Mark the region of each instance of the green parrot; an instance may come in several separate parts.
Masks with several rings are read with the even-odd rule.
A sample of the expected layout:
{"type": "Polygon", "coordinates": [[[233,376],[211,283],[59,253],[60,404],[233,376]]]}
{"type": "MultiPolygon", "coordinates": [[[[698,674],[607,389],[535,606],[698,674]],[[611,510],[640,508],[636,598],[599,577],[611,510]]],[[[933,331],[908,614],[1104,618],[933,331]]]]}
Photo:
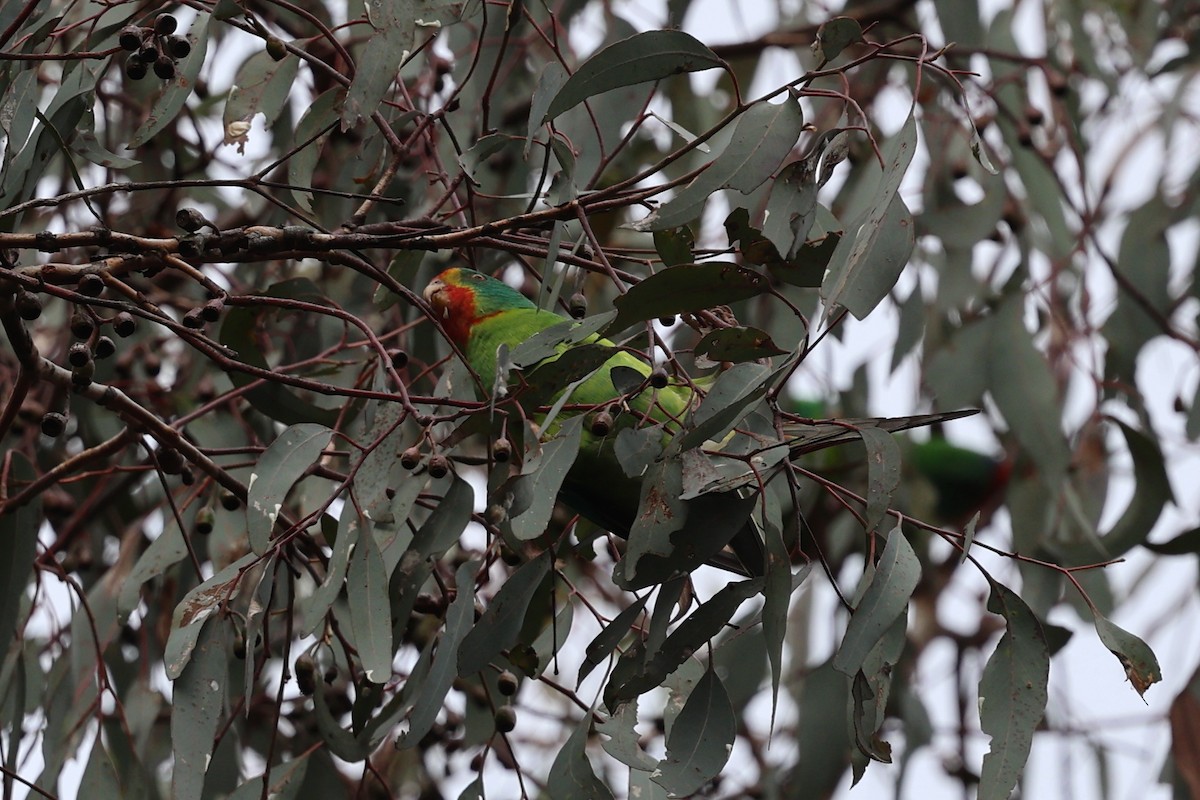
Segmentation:
{"type": "Polygon", "coordinates": [[[934,513],[938,520],[958,526],[964,525],[976,512],[980,512],[984,525],[1001,501],[1013,466],[1012,459],[999,459],[983,453],[955,445],[941,435],[935,435],[927,441],[914,444],[909,455],[917,472],[933,486],[936,494],[934,513]]]}
{"type": "MultiPolygon", "coordinates": [[[[593,333],[580,341],[558,343],[550,362],[572,348],[591,345],[614,349],[570,392],[569,404],[540,435],[549,441],[578,414],[591,414],[582,429],[579,450],[559,489],[559,498],[596,525],[627,539],[637,520],[656,514],[661,518],[683,510],[679,497],[658,498],[641,475],[628,475],[614,446],[623,430],[648,431],[661,448],[646,464],[661,463],[661,452],[676,436],[684,435],[703,394],[684,383],[668,380],[640,358],[593,333]],[[609,413],[607,424],[596,425],[596,413],[609,413]],[[613,377],[623,370],[623,389],[618,389],[613,377]]],[[[878,425],[892,431],[962,415],[951,414],[890,419],[849,420],[836,424],[807,424],[784,432],[787,439],[779,440],[767,424],[770,440],[756,439],[755,453],[775,455],[762,461],[768,468],[760,473],[745,466],[746,456],[726,458],[719,453],[723,447],[732,452],[728,434],[719,442],[707,441],[673,457],[690,460],[692,473],[712,474],[720,492],[707,487],[687,501],[681,529],[670,534],[674,552],[689,564],[712,563],[752,577],[764,574],[766,561],[763,539],[752,517],[758,484],[776,474],[783,459],[856,438],[854,426],[878,425]],[[727,543],[734,554],[716,553],[727,543]]],[[[509,391],[505,384],[497,385],[498,353],[503,345],[510,353],[541,331],[570,322],[558,314],[542,309],[504,282],[464,267],[445,270],[429,283],[423,294],[450,340],[459,348],[487,392],[497,396],[509,391]]],[[[555,397],[545,397],[534,405],[548,406],[555,397]]]]}
{"type": "MultiPolygon", "coordinates": [[[[640,477],[628,477],[614,453],[614,442],[620,429],[648,425],[661,425],[664,445],[679,431],[697,397],[690,387],[674,382],[628,395],[617,389],[611,376],[615,367],[629,368],[648,382],[653,370],[645,361],[625,351],[617,351],[577,387],[569,397],[571,404],[607,411],[620,398],[620,407],[608,431],[593,424],[584,426],[579,450],[558,494],[574,510],[600,527],[627,538],[639,508],[643,487],[640,477]]],[[[501,281],[470,269],[451,268],[438,275],[424,290],[424,296],[437,313],[447,335],[462,352],[487,391],[496,391],[497,353],[502,344],[511,350],[537,333],[567,321],[563,316],[541,309],[515,289],[501,281]]],[[[746,575],[762,575],[765,567],[765,554],[761,537],[745,523],[729,542],[736,558],[717,558],[718,565],[746,575]]],[[[592,334],[580,343],[616,348],[612,342],[592,334]]],[[[572,414],[565,412],[556,417],[555,430],[572,414]]],[[[560,353],[569,347],[565,344],[558,347],[560,353]]],[[[542,432],[551,436],[555,429],[542,432]]]]}

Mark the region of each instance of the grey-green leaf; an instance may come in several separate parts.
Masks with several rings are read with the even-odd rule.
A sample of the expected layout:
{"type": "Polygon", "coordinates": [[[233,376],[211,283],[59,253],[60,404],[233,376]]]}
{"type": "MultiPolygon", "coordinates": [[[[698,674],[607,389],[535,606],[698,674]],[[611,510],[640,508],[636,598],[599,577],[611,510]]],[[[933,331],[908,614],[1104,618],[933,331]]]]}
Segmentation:
{"type": "Polygon", "coordinates": [[[1049,655],[1040,622],[1026,604],[1014,592],[989,578],[991,589],[988,608],[1005,616],[1006,631],[986,665],[979,686],[980,728],[991,737],[990,751],[984,756],[978,796],[982,800],[1003,800],[1009,797],[1028,758],[1034,733],[1043,716],[1047,699],[1049,655]]]}
{"type": "Polygon", "coordinates": [[[736,719],[727,692],[715,671],[710,668],[693,689],[668,736],[666,758],[659,762],[658,773],[652,778],[675,796],[687,796],[699,790],[721,772],[727,762],[736,734],[736,719]]]}
{"type": "Polygon", "coordinates": [[[1150,686],[1162,680],[1162,673],[1154,653],[1143,640],[1116,625],[1096,612],[1094,618],[1097,633],[1102,642],[1118,659],[1126,671],[1127,677],[1139,695],[1143,696],[1150,686]]]}
{"type": "Polygon", "coordinates": [[[465,677],[475,674],[486,667],[494,659],[516,643],[530,603],[549,571],[551,565],[549,556],[540,556],[521,566],[503,585],[472,630],[466,636],[459,651],[458,660],[459,675],[465,677]]]}
{"type": "MultiPolygon", "coordinates": [[[[393,658],[391,608],[388,589],[389,581],[378,546],[368,526],[361,530],[349,563],[346,581],[351,623],[355,641],[366,679],[379,685],[391,679],[393,658]]],[[[351,509],[345,508],[342,514],[353,513],[351,509]]]]}
{"type": "Polygon", "coordinates": [[[455,574],[456,595],[447,612],[444,630],[437,644],[437,649],[429,672],[416,699],[409,722],[409,729],[397,740],[397,747],[404,749],[416,746],[432,726],[457,675],[457,663],[460,646],[470,630],[474,611],[474,577],[480,565],[479,561],[469,561],[458,568],[455,574]]]}
{"type": "Polygon", "coordinates": [[[904,611],[920,577],[920,562],[898,525],[891,532],[870,583],[853,613],[843,640],[833,661],[833,666],[842,673],[853,677],[861,669],[869,653],[898,616],[904,611]]]}
{"type": "Polygon", "coordinates": [[[174,680],[171,716],[171,740],[174,762],[172,773],[173,798],[177,800],[201,800],[205,776],[213,750],[214,737],[222,716],[229,675],[229,655],[224,644],[221,625],[204,625],[190,663],[174,680]]]}
{"type": "Polygon", "coordinates": [[[586,746],[591,723],[591,713],[584,715],[581,721],[556,756],[550,770],[546,785],[547,796],[559,800],[613,800],[613,794],[601,780],[597,778],[587,757],[586,746]]]}
{"type": "Polygon", "coordinates": [[[265,553],[270,546],[271,532],[283,506],[287,493],[295,482],[308,470],[331,440],[333,431],[322,425],[311,423],[301,423],[290,427],[277,437],[262,455],[252,474],[248,487],[247,520],[247,532],[252,549],[259,554],[265,553]]]}
{"type": "MultiPolygon", "coordinates": [[[[19,609],[35,560],[38,533],[43,521],[42,503],[39,495],[30,502],[0,517],[0,654],[8,653],[20,614],[19,609]]],[[[9,465],[9,480],[17,484],[32,482],[37,477],[33,466],[21,452],[13,452],[9,465]]]]}
{"type": "Polygon", "coordinates": [[[858,430],[866,449],[868,472],[868,485],[865,529],[869,533],[875,531],[884,518],[891,502],[893,492],[899,484],[901,475],[900,464],[901,458],[900,449],[893,434],[876,427],[865,427],[858,430]]]}
{"type": "Polygon", "coordinates": [[[559,90],[541,118],[538,124],[551,120],[589,98],[609,90],[658,80],[677,74],[700,71],[723,66],[724,62],[714,53],[692,36],[681,31],[658,30],[639,33],[604,48],[587,59],[559,90]]]}

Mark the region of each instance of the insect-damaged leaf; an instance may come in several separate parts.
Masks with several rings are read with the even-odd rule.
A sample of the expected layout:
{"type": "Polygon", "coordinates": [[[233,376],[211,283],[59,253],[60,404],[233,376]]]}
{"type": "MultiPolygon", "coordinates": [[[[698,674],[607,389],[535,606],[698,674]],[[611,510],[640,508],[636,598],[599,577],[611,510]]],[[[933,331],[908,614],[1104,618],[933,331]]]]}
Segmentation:
{"type": "Polygon", "coordinates": [[[1102,642],[1119,660],[1126,671],[1127,677],[1139,695],[1143,696],[1148,688],[1162,679],[1161,669],[1153,652],[1143,640],[1114,624],[1096,612],[1094,618],[1097,633],[1102,642]]]}

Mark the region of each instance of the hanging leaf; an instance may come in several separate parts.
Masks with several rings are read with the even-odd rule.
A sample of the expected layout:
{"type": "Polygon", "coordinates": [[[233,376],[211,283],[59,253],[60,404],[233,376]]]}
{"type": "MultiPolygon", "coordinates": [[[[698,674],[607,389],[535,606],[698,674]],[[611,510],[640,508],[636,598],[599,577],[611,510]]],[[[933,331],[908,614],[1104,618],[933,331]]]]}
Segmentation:
{"type": "Polygon", "coordinates": [[[586,714],[557,754],[550,769],[546,784],[547,795],[556,798],[587,800],[613,800],[613,794],[601,780],[596,777],[586,753],[586,745],[591,725],[591,714],[586,714]]]}
{"type": "Polygon", "coordinates": [[[979,797],[1000,800],[1008,798],[1029,756],[1034,733],[1043,718],[1047,697],[1049,655],[1041,624],[1026,604],[1015,593],[985,575],[991,586],[988,609],[1005,617],[1006,631],[986,665],[979,686],[980,723],[982,731],[991,737],[990,750],[984,757],[980,780],[979,797]]]}
{"type": "Polygon", "coordinates": [[[264,554],[270,547],[271,534],[291,486],[306,473],[332,439],[333,431],[321,425],[306,423],[290,427],[277,437],[261,456],[248,482],[247,495],[247,531],[251,547],[257,554],[264,554]]]}
{"type": "Polygon", "coordinates": [[[903,613],[920,577],[920,563],[898,524],[888,536],[886,545],[864,594],[853,613],[839,649],[833,660],[833,666],[842,673],[853,676],[861,669],[869,653],[898,616],[903,613]]]}
{"type": "Polygon", "coordinates": [[[1098,636],[1103,644],[1118,658],[1126,672],[1127,677],[1139,696],[1143,696],[1149,687],[1162,680],[1161,670],[1153,651],[1138,637],[1126,631],[1095,612],[1094,620],[1098,636]]]}
{"type": "Polygon", "coordinates": [[[606,330],[609,335],[617,334],[635,323],[687,312],[695,312],[758,296],[770,289],[766,280],[761,274],[728,262],[706,262],[701,264],[686,264],[664,269],[646,278],[614,301],[618,314],[606,330]]]}
{"type": "MultiPolygon", "coordinates": [[[[28,503],[0,516],[0,653],[7,653],[11,646],[20,616],[20,605],[34,567],[39,529],[44,522],[41,498],[38,496],[28,503]]],[[[12,452],[8,479],[18,483],[31,483],[36,477],[33,465],[22,453],[12,452]]]]}
{"type": "MultiPolygon", "coordinates": [[[[389,577],[384,568],[383,560],[369,527],[363,529],[359,535],[349,562],[346,578],[347,596],[354,639],[366,679],[372,683],[381,684],[391,679],[393,661],[391,606],[389,596],[389,577]]],[[[352,513],[351,509],[345,507],[343,514],[352,513]]]]}
{"type": "Polygon", "coordinates": [[[643,32],[605,47],[585,61],[554,96],[539,123],[545,123],[586,100],[609,90],[663,79],[676,74],[701,71],[724,66],[724,61],[693,37],[681,31],[660,30],[643,32]]]}
{"type": "Polygon", "coordinates": [[[459,650],[458,669],[460,677],[467,677],[481,671],[498,656],[517,642],[529,605],[549,572],[551,564],[549,556],[539,556],[523,565],[507,579],[474,627],[465,637],[459,650]]]}
{"type": "Polygon", "coordinates": [[[690,694],[666,740],[667,752],[652,778],[675,796],[689,796],[707,784],[723,770],[736,736],[736,719],[726,690],[714,671],[710,667],[690,694]]]}

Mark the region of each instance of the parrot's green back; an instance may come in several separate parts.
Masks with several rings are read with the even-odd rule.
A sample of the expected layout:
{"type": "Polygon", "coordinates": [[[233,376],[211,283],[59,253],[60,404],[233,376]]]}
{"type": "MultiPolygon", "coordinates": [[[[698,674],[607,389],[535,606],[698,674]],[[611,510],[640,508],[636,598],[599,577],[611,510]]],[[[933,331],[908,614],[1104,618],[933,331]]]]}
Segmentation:
{"type": "MultiPolygon", "coordinates": [[[[597,435],[585,424],[578,454],[564,481],[560,496],[578,512],[602,527],[627,536],[640,502],[641,478],[626,476],[613,450],[617,434],[624,428],[662,424],[664,446],[686,417],[694,395],[688,386],[671,384],[659,390],[648,388],[626,399],[614,426],[604,435],[597,435]]],[[[438,280],[450,285],[436,305],[444,308],[444,325],[489,393],[495,389],[498,349],[505,344],[510,352],[537,333],[564,322],[567,318],[538,308],[522,294],[503,283],[468,270],[456,269],[442,274],[438,280]]],[[[645,378],[653,371],[645,361],[625,351],[618,351],[571,393],[567,404],[602,409],[623,395],[614,384],[611,375],[614,366],[630,368],[645,378]]],[[[578,343],[616,347],[612,341],[593,335],[578,343]]],[[[552,425],[556,430],[567,417],[591,411],[587,409],[561,412],[552,425]]],[[[563,343],[556,348],[560,355],[574,345],[563,343]]]]}

